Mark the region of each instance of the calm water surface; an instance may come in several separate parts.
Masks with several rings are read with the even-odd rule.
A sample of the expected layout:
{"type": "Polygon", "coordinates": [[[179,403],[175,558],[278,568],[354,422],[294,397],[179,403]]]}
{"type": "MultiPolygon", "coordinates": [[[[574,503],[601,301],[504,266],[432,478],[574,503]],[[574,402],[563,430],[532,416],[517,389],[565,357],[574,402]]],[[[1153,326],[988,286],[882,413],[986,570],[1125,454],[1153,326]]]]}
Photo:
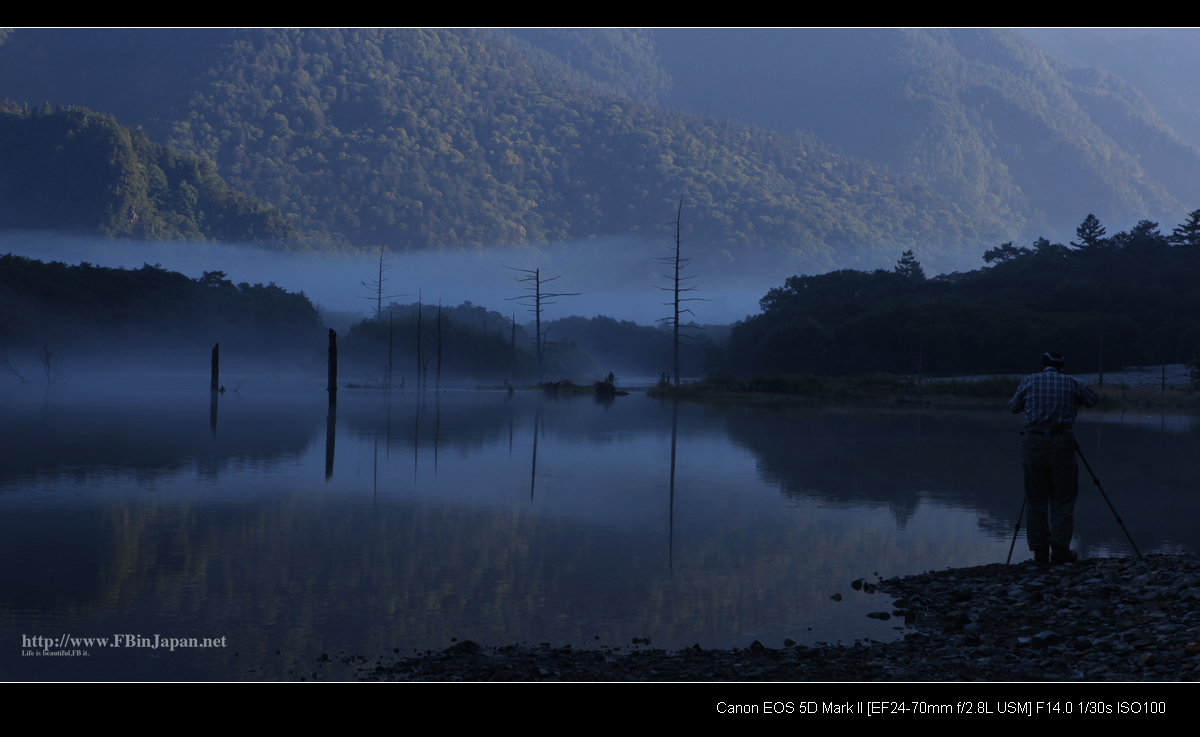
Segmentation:
{"type": "MultiPolygon", "coordinates": [[[[204,378],[112,383],[0,386],[0,677],[7,679],[124,679],[289,680],[311,675],[321,652],[410,654],[468,638],[486,645],[521,643],[630,648],[632,637],[651,638],[655,647],[744,647],[756,639],[777,648],[787,636],[801,642],[895,639],[898,625],[864,616],[891,608],[886,596],[852,590],[850,581],[1004,561],[1021,501],[1019,417],[994,409],[713,407],[658,402],[637,393],[604,405],[592,399],[476,391],[418,394],[341,391],[336,414],[330,418],[322,385],[255,380],[211,403],[204,378]],[[32,656],[24,637],[112,638],[115,634],[167,638],[225,638],[226,648],[85,647],[88,656],[32,656]]],[[[1193,416],[1090,413],[1077,426],[1082,448],[1143,552],[1200,548],[1197,531],[1200,425],[1193,416]]],[[[1075,544],[1090,556],[1132,553],[1111,513],[1086,479],[1082,479],[1075,544]]],[[[1021,535],[1013,561],[1030,557],[1021,535]]]]}

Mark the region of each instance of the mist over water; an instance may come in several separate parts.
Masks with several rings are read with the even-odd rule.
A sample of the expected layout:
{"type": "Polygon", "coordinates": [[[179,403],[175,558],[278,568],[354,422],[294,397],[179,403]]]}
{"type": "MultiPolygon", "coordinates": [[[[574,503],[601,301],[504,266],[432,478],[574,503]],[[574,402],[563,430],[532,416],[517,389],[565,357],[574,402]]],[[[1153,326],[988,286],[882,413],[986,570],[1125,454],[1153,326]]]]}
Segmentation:
{"type": "MultiPolygon", "coordinates": [[[[602,315],[649,325],[670,314],[670,294],[657,288],[669,286],[668,266],[653,260],[670,252],[651,239],[608,238],[538,246],[398,252],[385,254],[384,295],[405,295],[384,301],[415,302],[419,293],[425,303],[456,305],[466,301],[507,314],[516,313],[520,324],[531,319],[526,307],[511,299],[527,293],[515,278],[525,275],[509,269],[540,269],[543,279],[562,275],[544,288],[552,292],[581,294],[557,299],[546,308],[543,319],[602,315]]],[[[302,292],[324,310],[369,313],[374,307],[372,290],[362,284],[378,278],[379,252],[285,252],[256,245],[184,242],[135,242],[37,232],[0,234],[0,252],[74,265],[84,261],[98,266],[136,269],[151,263],[196,279],[207,271],[222,271],[235,283],[272,283],[293,292],[302,292]]],[[[683,273],[698,290],[685,296],[707,300],[687,304],[694,314],[686,318],[702,324],[727,324],[759,312],[758,300],[792,274],[828,272],[830,264],[811,263],[785,252],[739,254],[738,259],[710,249],[696,254],[692,266],[683,273]]],[[[876,268],[884,263],[852,267],[876,268]]]]}

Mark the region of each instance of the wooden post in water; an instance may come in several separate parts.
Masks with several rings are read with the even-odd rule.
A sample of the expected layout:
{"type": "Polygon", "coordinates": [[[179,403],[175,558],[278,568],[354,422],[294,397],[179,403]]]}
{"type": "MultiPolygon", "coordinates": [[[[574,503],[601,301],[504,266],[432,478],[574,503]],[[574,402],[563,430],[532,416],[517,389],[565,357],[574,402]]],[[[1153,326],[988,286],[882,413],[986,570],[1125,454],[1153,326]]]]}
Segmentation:
{"type": "Polygon", "coordinates": [[[211,381],[210,390],[214,392],[218,391],[219,385],[219,343],[217,343],[212,350],[211,357],[211,381]]]}
{"type": "Polygon", "coordinates": [[[337,335],[335,330],[330,327],[329,332],[328,365],[328,379],[327,390],[329,393],[329,403],[332,405],[336,404],[337,388],[337,347],[336,343],[337,335]]]}
{"type": "Polygon", "coordinates": [[[335,394],[331,393],[331,399],[327,415],[327,431],[325,461],[325,478],[327,482],[332,479],[334,464],[336,432],[336,403],[332,398],[335,394]]]}

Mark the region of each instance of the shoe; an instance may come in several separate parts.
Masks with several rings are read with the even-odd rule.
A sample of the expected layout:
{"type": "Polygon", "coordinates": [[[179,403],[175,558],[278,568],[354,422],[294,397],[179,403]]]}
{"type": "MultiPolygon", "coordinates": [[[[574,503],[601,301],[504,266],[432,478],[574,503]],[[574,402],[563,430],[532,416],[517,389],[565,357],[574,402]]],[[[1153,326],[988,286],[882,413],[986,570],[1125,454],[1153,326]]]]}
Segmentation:
{"type": "Polygon", "coordinates": [[[1033,550],[1035,564],[1040,565],[1048,565],[1050,562],[1050,551],[1049,546],[1041,546],[1033,550]]]}
{"type": "Polygon", "coordinates": [[[1056,564],[1069,563],[1073,563],[1078,560],[1078,556],[1077,552],[1073,551],[1066,547],[1054,546],[1052,554],[1050,556],[1050,562],[1056,564]]]}

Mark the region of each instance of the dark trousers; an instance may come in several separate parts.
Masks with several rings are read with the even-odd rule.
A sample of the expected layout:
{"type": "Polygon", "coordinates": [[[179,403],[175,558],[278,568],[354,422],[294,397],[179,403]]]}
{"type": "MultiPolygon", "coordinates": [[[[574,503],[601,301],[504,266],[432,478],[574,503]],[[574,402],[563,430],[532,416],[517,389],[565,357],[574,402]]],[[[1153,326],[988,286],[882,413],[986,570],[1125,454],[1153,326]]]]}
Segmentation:
{"type": "Polygon", "coordinates": [[[1073,515],[1078,493],[1078,471],[1074,437],[1069,433],[1039,435],[1027,435],[1022,446],[1025,491],[1029,509],[1027,524],[1027,538],[1030,549],[1034,550],[1053,544],[1057,547],[1068,548],[1073,534],[1073,515]]]}

